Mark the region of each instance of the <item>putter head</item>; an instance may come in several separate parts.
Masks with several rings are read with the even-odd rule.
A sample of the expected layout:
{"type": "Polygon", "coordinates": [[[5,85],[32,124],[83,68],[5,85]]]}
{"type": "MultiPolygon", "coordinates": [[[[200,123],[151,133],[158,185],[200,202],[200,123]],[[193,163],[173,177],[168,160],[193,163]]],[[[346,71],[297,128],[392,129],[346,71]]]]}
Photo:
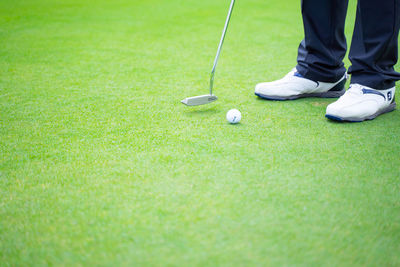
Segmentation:
{"type": "Polygon", "coordinates": [[[218,99],[217,96],[208,94],[207,95],[203,95],[199,96],[189,97],[182,100],[180,101],[184,104],[188,106],[194,106],[207,104],[215,101],[218,99]]]}

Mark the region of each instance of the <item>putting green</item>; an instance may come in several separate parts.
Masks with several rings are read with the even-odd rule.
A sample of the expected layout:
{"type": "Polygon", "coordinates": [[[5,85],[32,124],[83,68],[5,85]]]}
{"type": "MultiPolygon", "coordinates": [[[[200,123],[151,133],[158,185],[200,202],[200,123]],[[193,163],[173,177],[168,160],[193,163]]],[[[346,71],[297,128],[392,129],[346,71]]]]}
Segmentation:
{"type": "MultiPolygon", "coordinates": [[[[99,1],[57,0],[2,0],[0,5],[0,261],[2,266],[50,265],[163,266],[263,266],[267,265],[340,266],[400,266],[400,112],[395,111],[363,123],[333,123],[324,118],[325,107],[334,100],[313,98],[287,102],[261,101],[254,96],[254,85],[258,82],[280,78],[296,64],[296,49],[303,35],[299,0],[241,0],[236,3],[215,78],[215,93],[220,99],[207,106],[187,107],[179,103],[182,98],[207,93],[209,75],[230,1],[134,0],[99,1]],[[227,124],[225,113],[233,107],[242,111],[242,122],[237,125],[227,124]]],[[[347,37],[351,37],[356,1],[350,1],[347,37]]]]}

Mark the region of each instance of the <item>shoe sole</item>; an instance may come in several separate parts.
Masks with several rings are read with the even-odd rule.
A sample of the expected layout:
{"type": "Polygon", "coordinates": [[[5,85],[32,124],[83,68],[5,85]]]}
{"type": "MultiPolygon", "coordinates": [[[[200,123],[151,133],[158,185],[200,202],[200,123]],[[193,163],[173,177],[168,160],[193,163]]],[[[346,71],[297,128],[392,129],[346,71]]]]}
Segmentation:
{"type": "Polygon", "coordinates": [[[255,95],[261,98],[268,100],[275,100],[280,101],[289,100],[293,100],[301,98],[313,97],[326,98],[337,98],[341,96],[346,92],[345,87],[346,79],[344,79],[328,91],[327,92],[319,93],[309,93],[283,97],[281,96],[276,96],[266,95],[259,93],[255,93],[255,95]]]}
{"type": "Polygon", "coordinates": [[[376,118],[378,116],[395,110],[396,106],[396,103],[394,102],[384,109],[379,111],[374,114],[363,118],[349,117],[341,117],[333,115],[327,114],[324,116],[327,118],[334,121],[343,122],[361,122],[367,120],[372,120],[376,118]]]}

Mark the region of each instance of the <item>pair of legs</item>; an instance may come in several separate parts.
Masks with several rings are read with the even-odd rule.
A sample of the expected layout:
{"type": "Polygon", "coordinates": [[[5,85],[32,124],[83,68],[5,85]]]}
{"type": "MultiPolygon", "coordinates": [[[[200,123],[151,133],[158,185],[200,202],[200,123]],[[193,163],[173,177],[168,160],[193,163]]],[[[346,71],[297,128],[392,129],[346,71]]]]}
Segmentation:
{"type": "MultiPolygon", "coordinates": [[[[349,56],[352,65],[348,72],[351,76],[351,83],[358,83],[378,90],[388,89],[394,86],[396,80],[400,80],[400,74],[394,71],[394,67],[398,59],[398,36],[400,25],[400,0],[358,0],[355,25],[349,56]]],[[[302,11],[305,36],[298,49],[298,61],[297,70],[304,77],[315,81],[334,82],[341,78],[346,71],[342,60],[346,54],[347,46],[344,31],[348,0],[302,0],[302,11]]]]}
{"type": "Polygon", "coordinates": [[[305,38],[299,45],[297,63],[296,68],[282,79],[274,82],[258,84],[256,88],[256,95],[266,99],[279,100],[295,99],[301,97],[313,96],[324,97],[341,97],[327,108],[327,118],[352,121],[361,121],[367,119],[372,119],[381,114],[395,109],[394,97],[395,82],[400,79],[400,74],[394,71],[394,67],[398,59],[398,37],[400,25],[400,0],[358,0],[356,20],[349,56],[352,65],[347,72],[351,75],[351,85],[349,90],[345,91],[346,71],[343,62],[347,47],[344,31],[348,0],[302,0],[302,10],[305,38]]]}

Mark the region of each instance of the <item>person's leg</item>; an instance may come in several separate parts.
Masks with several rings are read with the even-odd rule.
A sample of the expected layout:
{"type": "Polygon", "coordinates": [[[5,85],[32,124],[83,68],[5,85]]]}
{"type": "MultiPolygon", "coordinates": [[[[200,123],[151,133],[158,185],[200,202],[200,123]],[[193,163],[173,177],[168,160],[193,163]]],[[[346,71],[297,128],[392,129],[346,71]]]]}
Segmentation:
{"type": "Polygon", "coordinates": [[[344,32],[345,20],[347,12],[348,0],[302,0],[302,12],[305,36],[298,49],[298,56],[297,60],[298,64],[296,68],[303,77],[316,81],[329,82],[335,82],[342,78],[346,71],[342,60],[346,53],[347,46],[344,32]]]}
{"type": "Polygon", "coordinates": [[[380,1],[374,0],[359,0],[358,3],[355,27],[349,57],[353,65],[349,68],[349,72],[352,76],[351,83],[355,83],[381,90],[388,89],[395,86],[395,81],[400,80],[400,73],[395,72],[394,67],[398,59],[398,37],[400,25],[400,0],[384,0],[380,1]]]}
{"type": "Polygon", "coordinates": [[[330,98],[339,97],[345,93],[346,70],[342,61],[346,53],[346,42],[344,32],[344,27],[347,10],[348,0],[302,0],[302,10],[305,38],[301,43],[298,50],[298,66],[281,79],[271,82],[265,82],[257,84],[255,90],[255,94],[262,98],[270,100],[290,100],[305,97],[317,97],[330,98]]]}
{"type": "Polygon", "coordinates": [[[326,117],[330,119],[342,121],[361,121],[375,118],[380,115],[394,110],[396,106],[395,99],[395,81],[400,80],[400,74],[395,72],[394,67],[398,58],[398,37],[400,25],[400,0],[358,0],[357,13],[355,26],[351,48],[349,57],[352,63],[349,72],[352,75],[350,88],[338,100],[327,107],[326,113],[326,117]]]}

